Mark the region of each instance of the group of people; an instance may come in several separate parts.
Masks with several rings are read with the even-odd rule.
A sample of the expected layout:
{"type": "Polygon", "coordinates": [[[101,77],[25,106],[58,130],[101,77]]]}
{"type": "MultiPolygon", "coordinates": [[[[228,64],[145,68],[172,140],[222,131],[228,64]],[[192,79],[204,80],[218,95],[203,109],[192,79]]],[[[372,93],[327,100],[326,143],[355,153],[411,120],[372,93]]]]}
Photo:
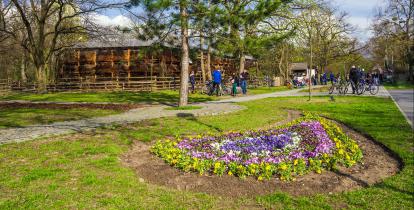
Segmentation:
{"type": "Polygon", "coordinates": [[[353,94],[355,94],[357,88],[357,84],[362,81],[363,81],[366,83],[370,83],[372,82],[379,83],[382,75],[376,72],[370,73],[365,73],[364,69],[359,68],[355,68],[357,67],[353,65],[350,70],[349,75],[349,79],[351,82],[351,83],[353,94]]]}
{"type": "MultiPolygon", "coordinates": [[[[240,87],[242,91],[243,94],[247,94],[247,82],[249,78],[249,73],[245,70],[240,74],[233,73],[229,80],[232,86],[231,91],[231,95],[236,97],[237,93],[237,88],[240,87]]],[[[209,81],[212,83],[210,92],[213,93],[215,92],[218,97],[219,93],[219,92],[222,87],[223,79],[222,71],[221,70],[219,66],[216,66],[214,71],[212,73],[212,81],[209,81]]],[[[191,85],[191,88],[192,92],[195,92],[195,86],[196,80],[194,72],[192,70],[189,76],[189,81],[191,85]]]]}
{"type": "Polygon", "coordinates": [[[232,78],[231,76],[230,82],[232,85],[232,89],[231,94],[232,96],[236,96],[237,94],[237,87],[241,87],[242,93],[243,94],[245,95],[247,92],[247,82],[249,78],[249,73],[245,70],[240,74],[233,73],[232,78]]]}

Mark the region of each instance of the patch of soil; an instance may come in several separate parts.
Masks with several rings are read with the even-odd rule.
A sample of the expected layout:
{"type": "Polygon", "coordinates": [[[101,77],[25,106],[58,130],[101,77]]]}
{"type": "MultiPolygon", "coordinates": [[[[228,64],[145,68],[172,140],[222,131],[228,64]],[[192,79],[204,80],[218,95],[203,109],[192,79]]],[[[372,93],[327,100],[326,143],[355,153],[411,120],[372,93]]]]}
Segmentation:
{"type": "Polygon", "coordinates": [[[122,104],[100,103],[48,103],[34,102],[36,103],[27,102],[23,103],[19,102],[0,102],[0,109],[5,108],[25,108],[48,109],[73,109],[77,108],[88,109],[97,109],[114,110],[125,111],[137,108],[141,108],[145,106],[146,105],[136,104],[122,104]]]}
{"type": "MultiPolygon", "coordinates": [[[[356,140],[362,150],[364,155],[362,164],[357,164],[350,168],[340,167],[338,171],[323,171],[322,174],[310,173],[306,175],[296,177],[296,181],[286,182],[273,177],[271,180],[258,181],[253,177],[242,179],[233,176],[225,175],[221,177],[214,175],[200,175],[194,172],[186,173],[167,164],[162,160],[149,152],[151,144],[140,142],[136,142],[130,151],[122,157],[123,163],[127,166],[133,168],[136,172],[141,181],[147,182],[151,184],[160,185],[181,190],[186,190],[194,192],[200,192],[227,197],[255,197],[259,195],[264,195],[272,193],[276,191],[282,191],[295,196],[319,194],[322,193],[336,193],[366,187],[380,182],[384,179],[397,173],[401,165],[399,161],[389,151],[379,144],[357,132],[341,124],[339,124],[347,135],[356,140]]],[[[289,111],[290,118],[297,117],[298,113],[289,111]]]]}

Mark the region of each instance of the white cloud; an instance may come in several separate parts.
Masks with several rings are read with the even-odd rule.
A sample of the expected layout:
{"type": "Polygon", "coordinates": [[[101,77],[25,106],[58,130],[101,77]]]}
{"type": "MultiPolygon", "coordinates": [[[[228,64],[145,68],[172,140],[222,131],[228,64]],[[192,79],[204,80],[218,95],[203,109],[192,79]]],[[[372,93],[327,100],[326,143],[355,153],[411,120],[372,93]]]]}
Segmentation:
{"type": "Polygon", "coordinates": [[[128,27],[132,25],[132,20],[129,18],[123,15],[119,15],[112,17],[106,15],[98,14],[94,14],[92,17],[95,23],[96,23],[103,26],[115,26],[128,27]]]}

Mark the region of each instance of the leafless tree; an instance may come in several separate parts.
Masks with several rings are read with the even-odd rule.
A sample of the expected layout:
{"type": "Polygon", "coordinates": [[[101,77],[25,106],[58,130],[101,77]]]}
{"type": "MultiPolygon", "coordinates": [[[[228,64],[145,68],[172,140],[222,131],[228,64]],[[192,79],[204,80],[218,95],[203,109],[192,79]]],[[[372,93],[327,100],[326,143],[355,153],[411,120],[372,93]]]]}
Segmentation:
{"type": "Polygon", "coordinates": [[[12,0],[2,6],[2,18],[0,18],[0,38],[10,38],[20,45],[28,56],[35,69],[35,76],[36,80],[39,84],[38,91],[44,91],[48,82],[48,76],[50,68],[50,64],[56,55],[80,41],[85,40],[89,37],[95,35],[99,32],[97,25],[94,22],[94,14],[104,9],[123,6],[123,2],[115,2],[100,0],[12,0]]]}

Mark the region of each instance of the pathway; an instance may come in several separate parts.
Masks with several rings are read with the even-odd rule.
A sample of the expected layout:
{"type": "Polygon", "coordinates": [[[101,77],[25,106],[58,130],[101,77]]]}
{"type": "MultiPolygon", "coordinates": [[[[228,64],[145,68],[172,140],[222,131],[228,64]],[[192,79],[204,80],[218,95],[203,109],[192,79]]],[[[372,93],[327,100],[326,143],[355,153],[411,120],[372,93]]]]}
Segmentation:
{"type": "Polygon", "coordinates": [[[182,117],[194,116],[213,115],[223,114],[244,109],[244,107],[229,103],[208,103],[204,104],[196,104],[203,107],[202,109],[188,110],[165,110],[170,106],[156,106],[133,109],[120,114],[86,119],[74,121],[58,122],[47,125],[36,125],[19,128],[0,129],[0,144],[25,141],[41,137],[66,134],[90,130],[107,125],[116,124],[125,124],[150,119],[175,116],[182,117]]]}
{"type": "MultiPolygon", "coordinates": [[[[262,99],[272,97],[299,96],[308,94],[299,91],[303,89],[294,89],[292,90],[284,91],[240,97],[236,97],[223,100],[197,104],[198,106],[202,106],[202,109],[190,110],[166,110],[167,106],[163,105],[146,107],[133,109],[121,114],[73,121],[58,122],[47,125],[35,125],[22,128],[18,128],[0,129],[0,144],[25,141],[41,137],[66,134],[90,130],[107,125],[116,124],[124,124],[162,117],[181,116],[191,116],[214,115],[227,113],[237,111],[243,109],[243,106],[235,105],[234,103],[262,99]]],[[[315,93],[312,95],[327,95],[327,93],[315,93]]],[[[388,96],[388,93],[381,94],[378,96],[388,96]]]]}
{"type": "Polygon", "coordinates": [[[414,89],[411,89],[407,90],[388,90],[389,93],[400,110],[405,117],[408,123],[414,128],[413,121],[414,123],[414,89]]]}

